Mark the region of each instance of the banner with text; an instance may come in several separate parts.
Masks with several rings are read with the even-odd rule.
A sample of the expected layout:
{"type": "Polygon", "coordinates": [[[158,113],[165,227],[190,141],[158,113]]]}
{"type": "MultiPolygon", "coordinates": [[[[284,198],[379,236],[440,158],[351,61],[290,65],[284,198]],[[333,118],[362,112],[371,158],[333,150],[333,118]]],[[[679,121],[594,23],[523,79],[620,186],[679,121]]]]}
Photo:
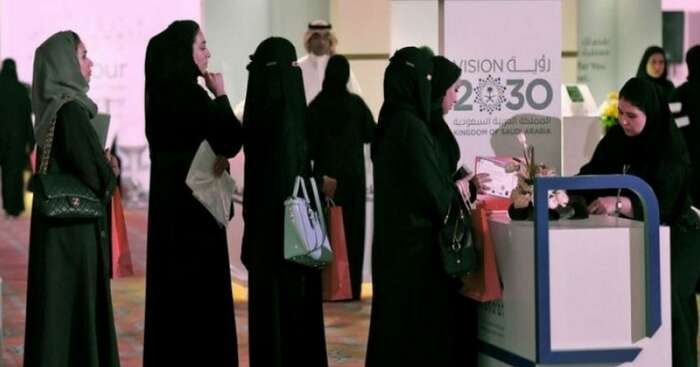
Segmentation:
{"type": "Polygon", "coordinates": [[[122,179],[125,205],[140,206],[147,204],[150,164],[144,125],[144,66],[146,46],[149,39],[176,19],[190,19],[198,21],[201,13],[201,1],[183,0],[159,0],[143,1],[139,0],[105,1],[83,0],[30,0],[14,1],[0,1],[0,53],[3,58],[14,58],[17,62],[19,78],[26,83],[31,83],[34,51],[44,40],[54,33],[63,30],[72,30],[79,34],[88,51],[88,55],[94,62],[89,96],[97,103],[100,111],[111,115],[109,141],[116,138],[118,146],[117,152],[122,160],[122,179]]]}
{"type": "Polygon", "coordinates": [[[476,156],[522,156],[522,147],[515,138],[521,132],[525,133],[529,143],[535,146],[535,161],[546,164],[561,173],[561,104],[560,100],[561,60],[561,5],[559,1],[549,0],[526,0],[518,1],[496,0],[446,0],[444,6],[444,55],[462,68],[462,75],[459,81],[459,94],[455,108],[445,118],[461,148],[461,164],[473,167],[476,156]]]}

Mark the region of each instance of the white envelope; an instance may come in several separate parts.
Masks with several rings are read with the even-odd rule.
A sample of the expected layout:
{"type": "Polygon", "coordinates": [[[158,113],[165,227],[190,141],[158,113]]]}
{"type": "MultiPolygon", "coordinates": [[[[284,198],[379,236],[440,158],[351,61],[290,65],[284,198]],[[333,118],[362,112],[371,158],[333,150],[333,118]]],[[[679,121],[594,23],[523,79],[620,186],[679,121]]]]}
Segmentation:
{"type": "Polygon", "coordinates": [[[191,164],[186,180],[186,184],[192,189],[193,195],[212,215],[222,227],[226,227],[229,221],[232,208],[235,186],[235,182],[231,176],[226,172],[217,177],[213,171],[214,163],[216,159],[216,155],[207,141],[205,139],[200,145],[191,164]]]}

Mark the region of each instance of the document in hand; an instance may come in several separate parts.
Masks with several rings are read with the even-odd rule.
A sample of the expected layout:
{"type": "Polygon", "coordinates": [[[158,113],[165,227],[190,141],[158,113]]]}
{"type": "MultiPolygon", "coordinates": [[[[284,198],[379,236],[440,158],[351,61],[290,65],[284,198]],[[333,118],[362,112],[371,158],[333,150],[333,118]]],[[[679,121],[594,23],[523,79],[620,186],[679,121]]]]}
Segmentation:
{"type": "Polygon", "coordinates": [[[492,181],[488,183],[489,189],[486,194],[504,198],[510,198],[511,191],[517,186],[518,182],[517,172],[508,172],[506,168],[509,163],[514,161],[509,157],[476,157],[476,173],[487,173],[492,181]]]}
{"type": "Polygon", "coordinates": [[[214,217],[220,225],[224,227],[228,224],[232,208],[235,186],[235,182],[231,176],[226,172],[217,177],[213,171],[216,155],[207,141],[205,139],[200,145],[191,164],[186,180],[186,184],[191,188],[194,196],[214,217]]]}

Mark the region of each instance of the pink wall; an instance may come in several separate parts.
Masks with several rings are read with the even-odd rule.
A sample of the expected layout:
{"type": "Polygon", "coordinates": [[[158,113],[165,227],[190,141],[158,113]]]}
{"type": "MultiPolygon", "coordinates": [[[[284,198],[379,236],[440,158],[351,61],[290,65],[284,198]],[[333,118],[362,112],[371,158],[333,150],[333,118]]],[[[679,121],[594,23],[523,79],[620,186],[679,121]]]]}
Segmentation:
{"type": "Polygon", "coordinates": [[[189,19],[200,20],[201,6],[199,0],[121,0],[117,1],[95,0],[10,0],[0,2],[0,54],[2,58],[11,57],[16,59],[21,80],[31,84],[34,49],[46,38],[57,31],[69,29],[79,34],[86,45],[89,56],[95,63],[89,95],[98,103],[101,112],[112,114],[110,137],[117,136],[119,144],[126,149],[120,152],[125,164],[124,176],[147,191],[149,165],[144,132],[144,112],[143,102],[145,49],[149,39],[176,19],[189,19]]]}

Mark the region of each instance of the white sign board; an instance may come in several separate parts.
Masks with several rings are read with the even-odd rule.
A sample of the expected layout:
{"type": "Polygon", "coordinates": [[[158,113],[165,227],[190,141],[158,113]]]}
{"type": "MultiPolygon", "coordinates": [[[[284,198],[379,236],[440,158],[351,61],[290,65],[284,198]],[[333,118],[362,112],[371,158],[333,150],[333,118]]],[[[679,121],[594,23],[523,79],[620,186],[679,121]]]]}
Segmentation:
{"type": "Polygon", "coordinates": [[[561,5],[559,1],[544,0],[505,1],[501,0],[446,0],[444,6],[444,55],[462,68],[458,100],[454,110],[445,117],[461,147],[461,163],[473,167],[476,156],[522,156],[522,150],[515,137],[522,131],[527,135],[529,143],[535,146],[535,160],[559,170],[561,145],[560,131],[561,109],[560,95],[561,65],[561,5]]]}

